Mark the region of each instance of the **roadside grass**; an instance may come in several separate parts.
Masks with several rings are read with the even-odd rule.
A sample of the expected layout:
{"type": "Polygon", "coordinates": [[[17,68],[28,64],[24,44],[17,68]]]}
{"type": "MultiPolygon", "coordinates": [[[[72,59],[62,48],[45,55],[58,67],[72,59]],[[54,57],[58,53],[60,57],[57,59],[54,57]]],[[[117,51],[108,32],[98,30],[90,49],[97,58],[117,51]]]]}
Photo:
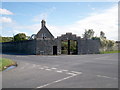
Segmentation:
{"type": "Polygon", "coordinates": [[[16,62],[10,59],[4,58],[0,58],[0,71],[2,71],[6,69],[8,67],[14,65],[16,65],[16,62]]]}
{"type": "Polygon", "coordinates": [[[100,52],[100,54],[105,54],[116,53],[120,53],[120,51],[102,51],[104,52],[100,52]]]}

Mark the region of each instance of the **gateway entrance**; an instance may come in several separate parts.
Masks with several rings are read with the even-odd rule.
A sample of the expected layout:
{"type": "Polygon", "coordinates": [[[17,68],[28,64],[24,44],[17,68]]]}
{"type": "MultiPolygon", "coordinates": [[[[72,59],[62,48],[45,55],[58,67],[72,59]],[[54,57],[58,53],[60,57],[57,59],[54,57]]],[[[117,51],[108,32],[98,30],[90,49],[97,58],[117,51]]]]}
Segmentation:
{"type": "Polygon", "coordinates": [[[78,44],[77,46],[77,41],[75,40],[62,40],[61,43],[61,54],[75,55],[78,54],[78,46],[77,48],[78,44]]]}

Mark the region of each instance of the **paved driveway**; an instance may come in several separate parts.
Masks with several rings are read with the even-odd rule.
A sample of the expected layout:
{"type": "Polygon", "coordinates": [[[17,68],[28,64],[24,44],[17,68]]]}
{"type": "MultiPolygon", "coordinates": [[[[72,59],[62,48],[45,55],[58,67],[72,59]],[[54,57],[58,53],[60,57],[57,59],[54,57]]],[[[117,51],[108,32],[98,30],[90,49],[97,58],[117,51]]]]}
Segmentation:
{"type": "Polygon", "coordinates": [[[95,54],[93,55],[70,55],[50,56],[46,56],[26,55],[3,55],[3,57],[9,58],[14,60],[17,61],[18,65],[19,66],[15,68],[8,71],[5,71],[2,73],[3,77],[3,88],[117,88],[118,86],[118,54],[95,54]]]}

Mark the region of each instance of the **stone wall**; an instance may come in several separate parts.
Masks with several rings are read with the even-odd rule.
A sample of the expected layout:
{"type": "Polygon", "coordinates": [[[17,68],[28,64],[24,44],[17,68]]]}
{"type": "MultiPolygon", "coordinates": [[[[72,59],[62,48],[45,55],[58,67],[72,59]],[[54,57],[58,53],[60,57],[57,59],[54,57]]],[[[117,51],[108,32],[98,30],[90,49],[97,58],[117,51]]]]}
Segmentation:
{"type": "Polygon", "coordinates": [[[99,53],[100,45],[100,44],[99,40],[83,40],[79,37],[77,37],[74,35],[72,35],[72,36],[68,34],[63,37],[63,35],[61,38],[57,38],[53,40],[30,40],[15,42],[8,42],[2,43],[2,49],[3,53],[16,53],[31,54],[46,55],[53,55],[53,46],[57,46],[57,53],[58,55],[61,54],[61,40],[67,40],[65,39],[71,40],[69,39],[73,40],[76,40],[78,44],[78,55],[81,54],[88,54],[99,53]]]}
{"type": "Polygon", "coordinates": [[[100,43],[100,41],[98,40],[80,40],[80,42],[78,44],[78,54],[90,54],[99,53],[100,43]]]}
{"type": "Polygon", "coordinates": [[[53,46],[57,46],[54,40],[37,40],[36,43],[36,54],[41,55],[53,55],[53,46]]]}
{"type": "Polygon", "coordinates": [[[1,43],[2,45],[2,52],[5,53],[14,53],[27,54],[36,54],[36,41],[34,40],[28,40],[24,41],[12,42],[7,42],[1,43]]]}
{"type": "Polygon", "coordinates": [[[79,37],[74,34],[70,33],[66,33],[66,34],[61,35],[63,36],[57,37],[57,41],[59,42],[58,45],[58,47],[60,47],[59,49],[61,50],[61,46],[59,45],[61,45],[61,41],[64,40],[73,40],[77,41],[77,45],[78,49],[77,47],[78,51],[78,55],[81,54],[90,54],[99,53],[100,51],[99,52],[100,45],[100,41],[98,40],[90,40],[92,39],[85,40],[80,37],[79,37]]]}

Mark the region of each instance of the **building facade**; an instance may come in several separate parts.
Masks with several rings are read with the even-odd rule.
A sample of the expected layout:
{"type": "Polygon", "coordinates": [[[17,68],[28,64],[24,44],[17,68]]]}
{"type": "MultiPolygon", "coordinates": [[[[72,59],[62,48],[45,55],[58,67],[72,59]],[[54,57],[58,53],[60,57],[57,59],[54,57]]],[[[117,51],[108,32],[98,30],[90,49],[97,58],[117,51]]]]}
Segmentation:
{"type": "Polygon", "coordinates": [[[41,23],[41,28],[38,32],[38,33],[34,35],[34,38],[31,37],[30,40],[15,42],[8,42],[2,43],[2,49],[3,53],[22,53],[29,54],[46,55],[51,55],[68,54],[78,54],[76,55],[85,54],[90,54],[99,53],[100,43],[100,41],[99,40],[95,40],[87,39],[85,40],[79,36],[74,35],[76,34],[68,33],[64,34],[56,38],[54,38],[54,37],[51,32],[50,32],[46,26],[46,24],[45,20],[42,20],[41,23]],[[72,48],[74,48],[70,45],[74,42],[75,43],[74,46],[75,49],[70,49],[72,48]],[[62,42],[63,42],[68,46],[64,47],[64,46],[63,44],[62,46],[62,42]],[[67,53],[61,53],[65,51],[67,53]]]}

